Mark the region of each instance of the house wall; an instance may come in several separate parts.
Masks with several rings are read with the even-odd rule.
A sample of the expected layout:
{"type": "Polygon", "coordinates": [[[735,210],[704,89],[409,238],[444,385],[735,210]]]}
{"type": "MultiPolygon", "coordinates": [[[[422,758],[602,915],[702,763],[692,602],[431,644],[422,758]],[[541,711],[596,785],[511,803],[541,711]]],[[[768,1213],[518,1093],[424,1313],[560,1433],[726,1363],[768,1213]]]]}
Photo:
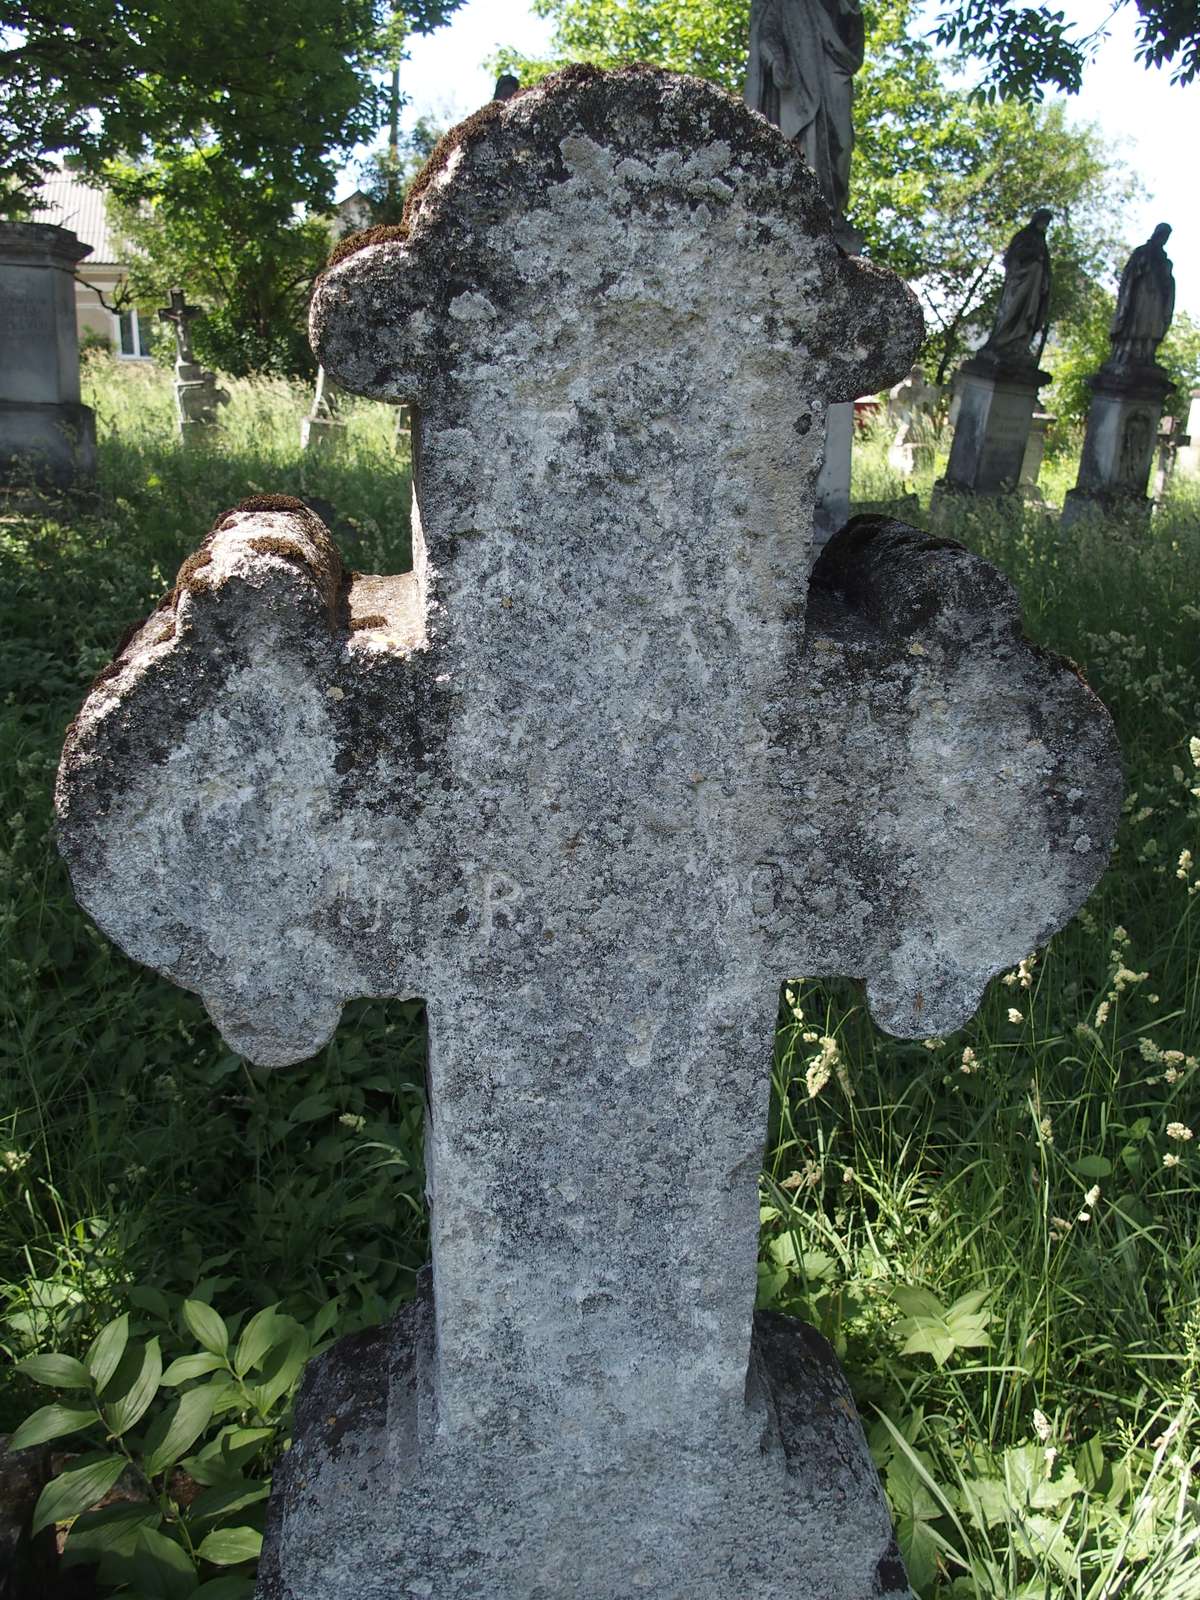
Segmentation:
{"type": "MultiPolygon", "coordinates": [[[[121,331],[118,317],[102,303],[101,294],[111,307],[114,303],[126,276],[119,265],[98,264],[91,266],[85,261],[76,282],[76,305],[77,327],[81,340],[85,332],[107,339],[115,355],[124,359],[148,359],[122,349],[121,331]]],[[[155,313],[151,308],[143,307],[137,310],[141,348],[148,349],[156,327],[155,313]]]]}

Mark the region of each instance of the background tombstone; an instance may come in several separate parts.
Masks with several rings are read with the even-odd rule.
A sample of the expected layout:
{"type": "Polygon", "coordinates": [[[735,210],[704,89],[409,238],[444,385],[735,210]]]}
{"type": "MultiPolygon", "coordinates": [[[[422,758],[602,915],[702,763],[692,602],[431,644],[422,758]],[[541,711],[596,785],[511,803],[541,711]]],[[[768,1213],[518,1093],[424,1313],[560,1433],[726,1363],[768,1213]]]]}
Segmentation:
{"type": "Polygon", "coordinates": [[[327,449],[341,441],[345,435],[345,425],[337,415],[336,388],[330,381],[323,367],[319,367],[316,382],[312,407],[309,414],[300,421],[300,439],[302,450],[311,451],[327,449]]]}
{"type": "Polygon", "coordinates": [[[1051,269],[1045,233],[1052,214],[1042,208],[1013,237],[1004,255],[1005,281],[993,326],[985,345],[958,368],[957,406],[950,455],[944,477],[935,485],[930,517],[940,521],[945,502],[956,494],[993,495],[1017,492],[1039,386],[1050,381],[1050,375],[1038,369],[1048,327],[1051,269]]]}
{"type": "Polygon", "coordinates": [[[653,71],[573,68],[470,120],[443,142],[409,202],[405,234],[365,241],[337,259],[313,297],[314,347],[341,385],[379,400],[417,402],[412,573],[347,575],[323,526],[297,502],[265,496],[224,517],[183,570],[173,598],[127,644],[76,720],[59,775],[60,837],[81,902],[129,952],[198,991],[231,1045],[262,1064],[286,1065],[321,1047],[351,995],[425,995],[429,1011],[427,1160],[433,1263],[419,1299],[388,1328],[340,1344],[313,1367],[276,1486],[259,1590],[263,1600],[586,1595],[589,1600],[872,1599],[909,1594],[877,1479],[837,1361],[811,1329],[754,1310],[760,1169],[779,982],[789,972],[859,974],[876,1018],[909,1037],[957,1027],[985,985],[1074,912],[1103,868],[1120,800],[1113,729],[1075,670],[1024,643],[1012,587],[971,554],[879,518],[852,523],[805,581],[823,408],[907,371],[922,330],[914,299],[893,275],[838,250],[809,170],[770,127],[708,84],[653,71]]]}
{"type": "Polygon", "coordinates": [[[1045,504],[1039,485],[1040,472],[1044,458],[1048,431],[1057,419],[1053,415],[1043,412],[1035,412],[1031,418],[1030,427],[1019,475],[1018,488],[1023,498],[1035,504],[1045,504]]]}
{"type": "Polygon", "coordinates": [[[190,335],[190,323],[204,314],[201,308],[187,304],[183,289],[175,288],[170,291],[170,305],[158,311],[159,318],[173,325],[177,346],[174,389],[177,409],[177,427],[185,445],[206,438],[218,424],[217,408],[229,402],[228,392],[217,385],[215,374],[196,362],[190,335]]]}
{"type": "Polygon", "coordinates": [[[1178,452],[1177,467],[1181,475],[1190,478],[1200,476],[1200,390],[1192,390],[1190,398],[1189,410],[1185,431],[1188,442],[1182,445],[1178,452]]]}
{"type": "Polygon", "coordinates": [[[0,222],[0,485],[37,483],[60,489],[90,483],[96,469],[94,413],[80,402],[80,368],[75,306],[75,264],[91,252],[71,231],[47,224],[0,222]]]}
{"type": "Polygon", "coordinates": [[[1171,228],[1161,223],[1147,242],[1133,251],[1123,272],[1110,334],[1111,355],[1089,383],[1092,394],[1076,486],[1065,497],[1061,521],[1064,527],[1090,516],[1148,516],[1152,504],[1146,493],[1163,407],[1174,387],[1167,373],[1155,360],[1156,351],[1172,322],[1175,293],[1172,265],[1164,250],[1171,228]]]}
{"type": "MultiPolygon", "coordinates": [[[[862,247],[862,237],[846,220],[853,141],[853,78],[863,62],[864,28],[858,0],[752,0],[745,101],[796,144],[816,176],[823,196],[832,211],[835,237],[847,254],[856,255],[862,247]]],[[[854,417],[853,400],[830,407],[825,418],[824,448],[813,527],[814,545],[818,550],[849,517],[854,417]]]]}
{"type": "Polygon", "coordinates": [[[1179,431],[1174,417],[1167,413],[1160,420],[1157,442],[1157,455],[1152,497],[1155,510],[1163,506],[1168,496],[1178,457],[1191,443],[1190,436],[1179,431]]]}
{"type": "Polygon", "coordinates": [[[940,397],[940,389],[926,382],[923,366],[916,364],[907,377],[889,391],[888,412],[897,430],[887,454],[888,465],[905,479],[930,468],[934,459],[936,432],[934,409],[940,397]]]}

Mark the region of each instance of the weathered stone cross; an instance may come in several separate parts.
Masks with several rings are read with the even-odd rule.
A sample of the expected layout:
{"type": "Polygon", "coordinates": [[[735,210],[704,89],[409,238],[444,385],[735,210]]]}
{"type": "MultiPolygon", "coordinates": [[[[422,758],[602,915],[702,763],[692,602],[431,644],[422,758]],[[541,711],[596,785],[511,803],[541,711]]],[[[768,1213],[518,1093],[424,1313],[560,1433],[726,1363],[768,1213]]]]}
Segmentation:
{"type": "Polygon", "coordinates": [[[177,362],[185,364],[194,363],[195,359],[191,343],[190,322],[204,314],[202,308],[187,304],[185,292],[180,288],[173,288],[170,292],[170,305],[158,310],[159,319],[173,324],[177,342],[177,362]]]}
{"type": "Polygon", "coordinates": [[[421,995],[428,1001],[432,1291],[388,1331],[337,1348],[315,1371],[277,1494],[263,1595],[607,1600],[906,1594],[881,1494],[837,1364],[796,1324],[753,1317],[759,1174],[779,981],[789,973],[859,975],[881,1025],[917,1037],[959,1026],[989,979],[1070,917],[1105,862],[1119,790],[1110,721],[1073,670],[1025,644],[1007,581],[958,547],[867,518],[837,539],[804,590],[825,408],[907,373],[921,332],[914,301],[894,276],[840,254],[812,175],[768,123],[698,80],[574,69],[471,119],[436,154],[401,236],[367,235],[323,279],[313,307],[314,346],[342,387],[417,407],[413,572],[388,578],[346,574],[322,525],[293,501],[253,500],[225,517],[87,702],[67,744],[60,784],[61,837],[81,902],[130,953],[200,993],[230,1045],[268,1066],[303,1060],[328,1040],[350,996],[421,995]]]}

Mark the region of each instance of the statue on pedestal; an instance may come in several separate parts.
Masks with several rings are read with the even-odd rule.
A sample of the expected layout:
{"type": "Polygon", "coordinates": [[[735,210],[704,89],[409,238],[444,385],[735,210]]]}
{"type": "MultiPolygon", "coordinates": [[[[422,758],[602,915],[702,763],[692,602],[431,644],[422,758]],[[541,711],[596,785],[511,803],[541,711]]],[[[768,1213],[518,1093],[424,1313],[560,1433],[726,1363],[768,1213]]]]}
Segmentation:
{"type": "Polygon", "coordinates": [[[1045,343],[1051,285],[1051,264],[1045,233],[1053,213],[1046,209],[1038,209],[1027,225],[1013,236],[1004,254],[1005,281],[992,329],[980,355],[1020,366],[1037,366],[1045,343]],[[1039,342],[1036,352],[1030,349],[1036,338],[1039,342]]]}
{"type": "Polygon", "coordinates": [[[1110,331],[1112,352],[1106,365],[1109,369],[1154,365],[1156,352],[1172,321],[1175,301],[1175,286],[1171,261],[1165,252],[1165,244],[1172,231],[1170,225],[1158,224],[1148,241],[1133,251],[1122,273],[1117,304],[1110,331]]]}
{"type": "Polygon", "coordinates": [[[842,229],[848,200],[853,131],[852,123],[853,77],[864,62],[864,27],[859,0],[752,0],[746,102],[779,128],[785,137],[795,141],[818,179],[823,194],[834,214],[835,229],[842,229]]]}

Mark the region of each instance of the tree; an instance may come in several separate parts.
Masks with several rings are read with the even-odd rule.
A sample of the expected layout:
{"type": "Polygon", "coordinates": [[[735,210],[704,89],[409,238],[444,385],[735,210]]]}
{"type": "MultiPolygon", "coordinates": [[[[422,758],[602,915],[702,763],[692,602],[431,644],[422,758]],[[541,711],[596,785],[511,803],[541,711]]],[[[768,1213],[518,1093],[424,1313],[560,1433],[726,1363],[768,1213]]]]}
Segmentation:
{"type": "MultiPolygon", "coordinates": [[[[218,147],[236,167],[258,172],[265,182],[313,204],[327,201],[335,170],[330,159],[370,136],[378,125],[379,93],[370,73],[378,60],[385,0],[0,0],[0,192],[13,210],[37,183],[53,151],[72,151],[95,177],[111,158],[135,159],[166,147],[218,147]]],[[[401,9],[408,30],[426,32],[442,23],[462,0],[404,0],[401,9]]]]}
{"type": "Polygon", "coordinates": [[[134,165],[110,164],[107,173],[110,188],[109,211],[114,230],[130,247],[129,290],[138,303],[163,304],[172,285],[183,284],[189,296],[209,313],[192,328],[198,359],[238,377],[254,371],[304,376],[316,371],[303,327],[311,284],[328,256],[331,239],[328,220],[298,217],[289,197],[274,195],[258,174],[242,172],[219,147],[212,146],[134,165]]]}
{"type": "MultiPolygon", "coordinates": [[[[1061,108],[987,102],[946,84],[945,66],[913,23],[914,0],[876,0],[866,6],[867,59],[856,81],[856,142],[851,181],[850,219],[865,236],[865,253],[890,266],[913,284],[925,307],[928,330],[925,358],[942,382],[972,336],[987,330],[1002,280],[999,262],[1012,233],[1042,204],[1054,210],[1055,292],[1050,315],[1068,321],[1087,298],[1089,285],[1119,250],[1120,214],[1131,184],[1106,156],[1096,129],[1069,125],[1061,108]]],[[[743,90],[749,31],[749,0],[533,0],[536,12],[555,21],[554,61],[537,62],[505,51],[497,64],[531,82],[565,60],[587,60],[609,67],[641,59],[703,75],[736,94],[743,90]]]]}
{"type": "MultiPolygon", "coordinates": [[[[939,13],[935,37],[986,64],[984,87],[990,97],[1014,95],[1040,100],[1047,84],[1070,94],[1079,91],[1083,70],[1104,36],[1104,25],[1086,34],[1065,20],[1062,10],[1050,10],[1044,5],[1015,5],[1012,0],[956,0],[939,13]]],[[[1173,82],[1189,84],[1200,71],[1200,15],[1195,0],[1136,0],[1138,19],[1137,56],[1147,67],[1174,64],[1173,82]]],[[[1132,0],[1111,0],[1110,17],[1132,0]]]]}

